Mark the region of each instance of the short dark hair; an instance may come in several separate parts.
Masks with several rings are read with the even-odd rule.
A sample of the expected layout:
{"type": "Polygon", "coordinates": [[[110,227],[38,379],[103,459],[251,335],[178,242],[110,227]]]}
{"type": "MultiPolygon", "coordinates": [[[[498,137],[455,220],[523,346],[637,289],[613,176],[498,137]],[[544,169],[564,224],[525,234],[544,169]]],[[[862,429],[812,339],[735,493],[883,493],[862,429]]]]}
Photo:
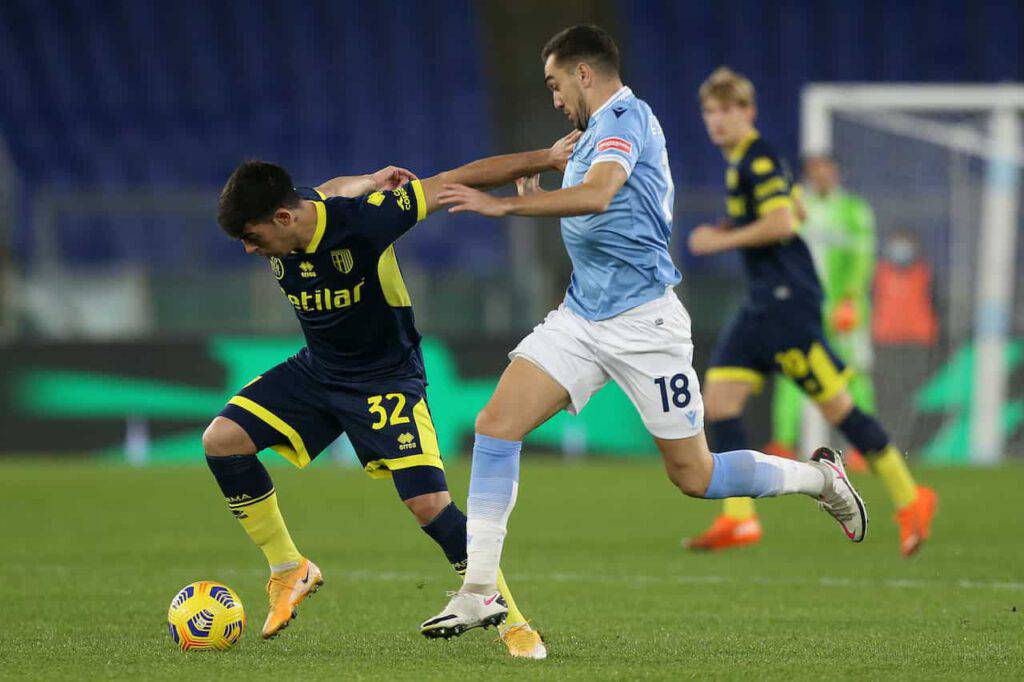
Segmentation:
{"type": "Polygon", "coordinates": [[[241,239],[248,224],[269,219],[279,207],[298,207],[300,199],[286,170],[280,166],[259,160],[246,160],[234,170],[221,192],[219,202],[218,222],[224,231],[233,238],[241,239]]]}
{"type": "Polygon", "coordinates": [[[544,47],[541,54],[542,60],[546,62],[550,56],[554,55],[557,62],[561,64],[568,60],[585,61],[594,66],[607,72],[618,73],[620,69],[620,57],[618,48],[612,38],[607,32],[595,25],[576,25],[563,30],[551,38],[544,47]]]}

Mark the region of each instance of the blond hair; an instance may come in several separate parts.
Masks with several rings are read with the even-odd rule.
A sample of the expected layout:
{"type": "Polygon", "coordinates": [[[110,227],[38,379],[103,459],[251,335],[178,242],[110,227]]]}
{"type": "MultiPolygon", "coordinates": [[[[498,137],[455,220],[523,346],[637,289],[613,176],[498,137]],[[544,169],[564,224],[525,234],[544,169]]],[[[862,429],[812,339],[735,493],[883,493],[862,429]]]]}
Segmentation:
{"type": "Polygon", "coordinates": [[[743,106],[755,106],[755,88],[749,79],[726,66],[719,66],[701,85],[699,91],[699,97],[702,104],[710,98],[727,105],[735,104],[743,106]]]}

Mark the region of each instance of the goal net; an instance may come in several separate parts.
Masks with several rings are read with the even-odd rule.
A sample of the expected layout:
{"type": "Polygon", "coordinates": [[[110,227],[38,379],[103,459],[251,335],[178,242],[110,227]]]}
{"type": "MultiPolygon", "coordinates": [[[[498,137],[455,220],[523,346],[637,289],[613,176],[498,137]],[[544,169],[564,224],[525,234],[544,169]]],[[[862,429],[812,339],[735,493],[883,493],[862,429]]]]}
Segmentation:
{"type": "MultiPolygon", "coordinates": [[[[1024,269],[1022,162],[1024,89],[1010,86],[836,85],[808,85],[802,99],[802,149],[805,155],[826,154],[837,160],[846,190],[865,198],[876,214],[877,260],[873,291],[871,373],[875,383],[877,411],[899,444],[931,462],[996,463],[1008,455],[1024,455],[1024,269]]],[[[824,423],[805,417],[804,440],[821,439],[824,423]]]]}

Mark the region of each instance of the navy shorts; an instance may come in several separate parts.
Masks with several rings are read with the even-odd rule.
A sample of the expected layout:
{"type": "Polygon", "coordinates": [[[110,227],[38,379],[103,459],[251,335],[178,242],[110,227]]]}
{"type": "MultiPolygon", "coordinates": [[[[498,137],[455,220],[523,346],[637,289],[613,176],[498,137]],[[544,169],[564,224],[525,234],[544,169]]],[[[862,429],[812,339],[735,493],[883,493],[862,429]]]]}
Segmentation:
{"type": "Polygon", "coordinates": [[[373,478],[393,478],[402,499],[447,489],[435,430],[427,404],[424,379],[420,377],[381,380],[372,384],[361,384],[339,387],[319,381],[301,358],[293,357],[255,378],[232,398],[219,415],[238,423],[245,430],[259,450],[269,447],[298,467],[305,467],[323,450],[343,433],[347,434],[365,471],[373,478]]]}
{"type": "Polygon", "coordinates": [[[755,391],[761,391],[766,376],[778,370],[789,377],[810,397],[819,402],[826,402],[846,387],[852,374],[829,345],[824,333],[820,306],[788,306],[781,305],[762,308],[744,306],[721,335],[712,354],[711,364],[706,381],[745,381],[755,385],[755,391]]]}

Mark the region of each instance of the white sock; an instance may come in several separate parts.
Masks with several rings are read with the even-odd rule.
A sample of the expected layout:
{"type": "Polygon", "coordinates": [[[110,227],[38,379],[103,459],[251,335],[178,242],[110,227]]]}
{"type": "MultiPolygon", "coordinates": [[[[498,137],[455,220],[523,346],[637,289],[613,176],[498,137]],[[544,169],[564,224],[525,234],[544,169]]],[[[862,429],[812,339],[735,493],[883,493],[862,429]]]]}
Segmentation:
{"type": "Polygon", "coordinates": [[[490,594],[495,592],[502,548],[507,529],[507,522],[515,503],[518,490],[519,458],[521,442],[504,440],[477,434],[475,439],[467,511],[467,566],[463,586],[466,591],[490,594]]]}

